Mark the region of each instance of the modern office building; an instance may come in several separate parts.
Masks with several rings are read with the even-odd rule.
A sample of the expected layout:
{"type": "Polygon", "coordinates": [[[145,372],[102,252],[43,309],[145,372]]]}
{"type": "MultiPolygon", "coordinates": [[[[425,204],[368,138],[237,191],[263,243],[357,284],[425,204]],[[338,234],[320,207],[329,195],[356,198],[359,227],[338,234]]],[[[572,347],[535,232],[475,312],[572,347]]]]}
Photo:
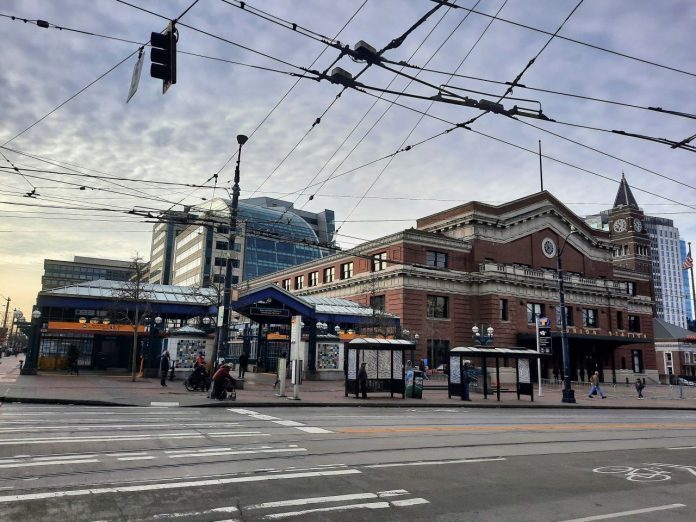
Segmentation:
{"type": "Polygon", "coordinates": [[[167,283],[184,286],[206,286],[219,285],[224,281],[226,258],[234,249],[232,284],[325,256],[328,250],[318,245],[330,244],[333,240],[334,228],[334,215],[332,210],[315,213],[294,209],[292,203],[270,198],[257,198],[239,201],[235,244],[230,249],[229,240],[230,201],[219,198],[183,212],[162,214],[163,222],[154,225],[150,269],[152,276],[150,281],[162,284],[167,283]]]}
{"type": "Polygon", "coordinates": [[[682,278],[682,286],[685,297],[684,301],[684,305],[687,321],[687,325],[693,322],[695,318],[694,315],[694,310],[692,300],[692,290],[689,277],[690,271],[691,270],[683,269],[688,253],[686,241],[680,240],[679,244],[680,246],[680,263],[682,278]]]}
{"type": "Polygon", "coordinates": [[[683,261],[680,250],[679,230],[675,227],[672,220],[658,217],[646,216],[645,223],[650,237],[653,269],[653,279],[655,302],[655,317],[682,328],[687,328],[687,316],[685,302],[689,292],[684,292],[684,285],[682,265],[683,261]]]}
{"type": "Polygon", "coordinates": [[[373,240],[351,249],[248,281],[243,290],[250,293],[273,284],[300,297],[311,296],[348,299],[401,318],[401,326],[417,337],[417,358],[428,358],[431,367],[449,363],[449,351],[456,346],[473,346],[472,326],[494,328],[494,346],[536,348],[535,324],[538,317],[549,317],[552,327],[552,354],[542,358],[542,376],[548,378],[562,363],[557,256],[562,255],[571,373],[572,379],[585,380],[596,369],[604,381],[623,382],[645,376],[657,378],[652,319],[651,272],[648,237],[639,224],[643,217],[637,206],[620,198],[607,217],[612,231],[595,230],[548,192],[541,192],[497,206],[474,201],[417,220],[417,227],[373,240]]]}
{"type": "Polygon", "coordinates": [[[42,277],[42,290],[46,290],[61,287],[102,279],[117,281],[127,281],[133,276],[134,272],[131,261],[125,261],[77,256],[71,261],[67,261],[48,259],[44,259],[44,273],[42,277]]]}

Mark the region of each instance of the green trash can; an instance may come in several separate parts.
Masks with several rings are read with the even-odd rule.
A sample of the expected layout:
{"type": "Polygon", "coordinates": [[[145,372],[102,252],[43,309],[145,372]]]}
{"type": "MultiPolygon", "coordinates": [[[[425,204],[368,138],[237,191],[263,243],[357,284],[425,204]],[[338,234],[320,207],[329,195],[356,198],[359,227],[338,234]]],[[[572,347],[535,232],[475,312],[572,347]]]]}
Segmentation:
{"type": "Polygon", "coordinates": [[[406,397],[409,398],[421,399],[423,391],[423,372],[419,370],[409,370],[406,375],[405,390],[406,397]]]}

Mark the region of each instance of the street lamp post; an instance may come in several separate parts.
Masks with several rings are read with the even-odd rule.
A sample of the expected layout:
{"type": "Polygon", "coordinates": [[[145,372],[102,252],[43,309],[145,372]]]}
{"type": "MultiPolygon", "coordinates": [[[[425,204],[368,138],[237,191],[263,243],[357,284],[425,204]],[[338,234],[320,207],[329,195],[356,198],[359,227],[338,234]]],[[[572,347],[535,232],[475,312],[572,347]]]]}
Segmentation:
{"type": "Polygon", "coordinates": [[[232,257],[235,251],[235,247],[238,205],[240,189],[239,185],[240,177],[240,167],[242,147],[248,140],[247,136],[241,134],[236,137],[239,146],[232,191],[232,203],[230,211],[230,217],[228,243],[228,253],[226,261],[225,271],[223,301],[223,313],[222,322],[218,335],[218,341],[214,346],[212,357],[213,361],[217,360],[219,349],[227,342],[230,314],[231,292],[233,261],[232,257]]]}
{"type": "Polygon", "coordinates": [[[30,336],[24,363],[19,372],[23,375],[37,375],[37,370],[38,354],[40,334],[40,320],[42,313],[38,310],[34,310],[31,315],[32,316],[30,336]]]}
{"type": "Polygon", "coordinates": [[[562,403],[576,403],[574,391],[571,387],[571,381],[569,361],[569,351],[567,335],[567,318],[565,302],[564,285],[562,266],[562,254],[567,244],[568,237],[578,231],[571,225],[570,232],[565,236],[563,244],[560,247],[557,256],[557,275],[559,283],[559,298],[561,322],[561,335],[562,351],[564,374],[564,380],[562,398],[562,403]]]}

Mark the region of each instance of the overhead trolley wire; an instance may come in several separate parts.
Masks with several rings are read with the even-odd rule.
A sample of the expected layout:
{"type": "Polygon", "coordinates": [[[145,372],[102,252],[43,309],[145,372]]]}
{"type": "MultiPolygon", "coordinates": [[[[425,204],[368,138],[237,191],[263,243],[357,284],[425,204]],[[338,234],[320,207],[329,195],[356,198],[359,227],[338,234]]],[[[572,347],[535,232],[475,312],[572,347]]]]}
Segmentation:
{"type": "MultiPolygon", "coordinates": [[[[696,73],[661,64],[650,60],[640,58],[593,44],[568,37],[556,35],[556,38],[598,50],[656,67],[687,75],[696,77],[696,73]]],[[[553,35],[550,32],[531,26],[503,18],[499,18],[500,21],[506,23],[544,34],[553,35]]],[[[429,0],[433,2],[443,2],[456,8],[466,10],[485,17],[492,17],[489,14],[453,4],[444,0],[429,0]]]]}

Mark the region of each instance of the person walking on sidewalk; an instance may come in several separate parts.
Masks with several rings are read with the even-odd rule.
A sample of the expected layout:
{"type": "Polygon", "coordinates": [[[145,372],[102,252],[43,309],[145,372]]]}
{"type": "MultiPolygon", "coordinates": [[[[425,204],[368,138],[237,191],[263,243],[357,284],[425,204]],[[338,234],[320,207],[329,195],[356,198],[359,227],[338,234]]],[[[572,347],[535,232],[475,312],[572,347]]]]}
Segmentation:
{"type": "Polygon", "coordinates": [[[274,390],[280,383],[282,381],[280,380],[285,378],[285,370],[282,369],[280,362],[281,359],[285,360],[287,358],[287,354],[288,353],[284,352],[281,354],[281,358],[277,360],[277,366],[276,379],[273,385],[274,390]]]}
{"type": "Polygon", "coordinates": [[[599,372],[595,371],[591,378],[590,377],[591,387],[588,396],[589,398],[593,398],[593,393],[598,393],[602,399],[607,398],[599,384],[599,372]]]}
{"type": "Polygon", "coordinates": [[[246,352],[242,352],[242,353],[239,357],[239,368],[238,377],[242,379],[243,379],[247,370],[248,363],[249,357],[247,353],[246,352]]]}
{"type": "Polygon", "coordinates": [[[168,350],[166,350],[162,353],[160,364],[161,382],[161,386],[167,387],[166,380],[170,366],[170,355],[168,350]]]}
{"type": "Polygon", "coordinates": [[[645,389],[645,384],[642,382],[640,378],[637,378],[635,384],[635,388],[638,395],[637,399],[644,399],[643,392],[642,394],[644,387],[645,389]]]}
{"type": "Polygon", "coordinates": [[[76,345],[72,344],[69,347],[67,352],[70,375],[74,374],[79,376],[78,362],[80,353],[76,345]]]}
{"type": "Polygon", "coordinates": [[[366,368],[366,363],[362,361],[357,377],[359,391],[361,394],[361,398],[367,399],[367,388],[368,376],[366,368]]]}

